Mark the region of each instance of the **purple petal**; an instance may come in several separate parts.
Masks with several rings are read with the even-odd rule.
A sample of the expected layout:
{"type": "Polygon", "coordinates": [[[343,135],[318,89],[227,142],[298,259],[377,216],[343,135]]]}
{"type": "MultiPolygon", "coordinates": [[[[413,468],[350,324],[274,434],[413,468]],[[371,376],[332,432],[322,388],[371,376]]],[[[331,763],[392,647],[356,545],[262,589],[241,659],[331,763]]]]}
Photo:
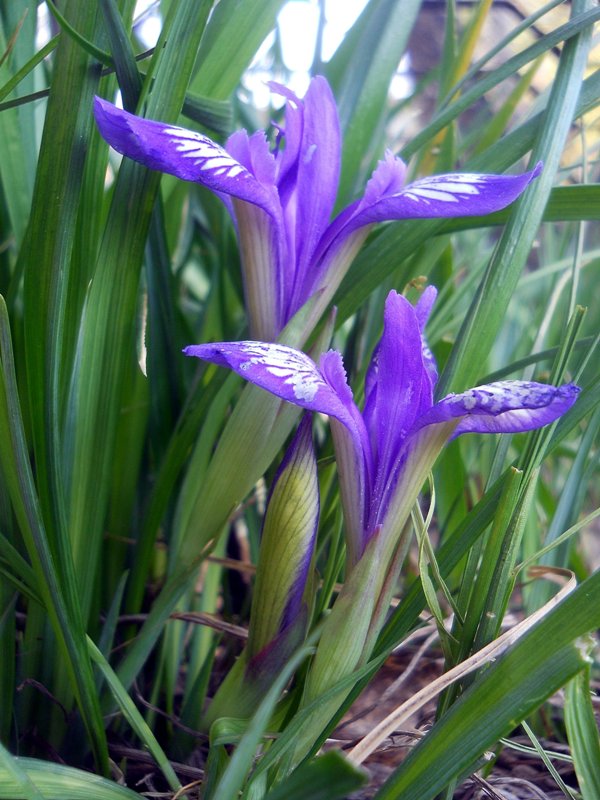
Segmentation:
{"type": "Polygon", "coordinates": [[[350,569],[356,564],[363,553],[366,542],[365,538],[367,505],[370,497],[371,478],[373,469],[371,451],[367,433],[362,417],[354,402],[352,392],[347,383],[346,375],[340,354],[332,350],[322,355],[320,363],[322,374],[344,405],[347,413],[346,419],[340,421],[339,417],[330,419],[340,486],[340,492],[344,514],[348,564],[350,569]]]}
{"type": "Polygon", "coordinates": [[[419,416],[431,406],[432,388],[423,360],[421,329],[415,308],[401,294],[391,291],[386,300],[384,315],[384,330],[368,372],[364,416],[374,449],[380,459],[386,449],[393,448],[392,442],[405,436],[419,416]]]}
{"type": "Polygon", "coordinates": [[[228,139],[226,145],[226,152],[244,167],[260,182],[267,185],[275,185],[276,173],[276,160],[270,151],[265,132],[260,130],[249,136],[244,129],[234,132],[228,139]]]}
{"type": "Polygon", "coordinates": [[[379,161],[377,166],[367,183],[362,201],[364,205],[369,206],[373,205],[386,196],[393,195],[399,192],[404,188],[406,173],[406,165],[401,159],[394,156],[391,150],[386,149],[384,160],[379,161]]]}
{"type": "Polygon", "coordinates": [[[370,369],[367,384],[367,397],[364,416],[373,449],[376,466],[376,479],[372,503],[378,508],[394,463],[404,440],[413,427],[416,419],[430,408],[432,400],[432,384],[423,355],[423,348],[420,325],[415,308],[402,296],[393,291],[388,294],[384,314],[384,330],[370,369]]]}
{"type": "Polygon", "coordinates": [[[534,170],[520,175],[506,175],[455,173],[432,176],[418,180],[400,190],[383,196],[371,204],[366,196],[350,224],[350,228],[370,223],[396,219],[421,218],[446,218],[489,214],[505,207],[515,200],[541,171],[541,163],[534,170]]]}
{"type": "Polygon", "coordinates": [[[460,421],[454,431],[453,436],[471,432],[486,433],[516,433],[535,429],[553,422],[569,410],[577,398],[580,388],[573,384],[566,384],[559,387],[532,382],[516,381],[503,381],[477,387],[460,394],[451,394],[444,398],[419,420],[417,426],[419,428],[436,423],[458,418],[460,421]]]}
{"type": "Polygon", "coordinates": [[[277,140],[276,160],[277,170],[277,184],[280,196],[284,204],[295,189],[297,166],[301,144],[303,128],[303,102],[288,88],[276,82],[267,82],[272,92],[286,98],[285,113],[285,123],[283,127],[276,126],[279,132],[277,140]]]}
{"type": "Polygon", "coordinates": [[[428,285],[423,291],[415,307],[415,311],[421,332],[423,333],[437,296],[437,290],[434,286],[428,285]]]}
{"type": "Polygon", "coordinates": [[[344,404],[325,380],[314,362],[305,354],[292,348],[279,344],[251,341],[241,341],[187,346],[183,352],[189,356],[195,356],[209,362],[228,367],[250,382],[289,402],[312,411],[324,413],[338,418],[344,422],[348,420],[348,413],[344,404]]]}
{"type": "Polygon", "coordinates": [[[269,188],[261,184],[247,169],[216,143],[199,133],[162,122],[147,120],[119,109],[97,96],[94,101],[94,112],[100,133],[112,147],[120,153],[153,169],[171,174],[182,179],[200,183],[217,192],[222,192],[258,205],[271,213],[273,209],[273,195],[269,188]]]}
{"type": "Polygon", "coordinates": [[[304,99],[303,133],[297,171],[297,194],[296,237],[298,257],[297,269],[300,274],[306,271],[321,237],[329,223],[337,193],[339,177],[341,152],[341,138],[339,120],[334,98],[326,79],[317,76],[312,81],[304,99]]]}
{"type": "Polygon", "coordinates": [[[435,387],[438,377],[437,364],[425,337],[424,330],[428,320],[434,303],[437,297],[437,289],[432,286],[427,286],[423,292],[415,308],[415,312],[417,317],[421,333],[422,343],[422,353],[424,362],[432,383],[432,387],[435,387]]]}

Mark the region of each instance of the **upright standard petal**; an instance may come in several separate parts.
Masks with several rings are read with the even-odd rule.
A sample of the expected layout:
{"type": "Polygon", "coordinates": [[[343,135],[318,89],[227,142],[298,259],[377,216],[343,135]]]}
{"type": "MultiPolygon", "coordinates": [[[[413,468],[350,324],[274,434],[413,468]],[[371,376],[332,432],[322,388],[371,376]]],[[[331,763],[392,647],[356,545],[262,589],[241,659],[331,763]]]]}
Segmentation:
{"type": "Polygon", "coordinates": [[[386,513],[381,501],[386,491],[392,469],[404,440],[413,427],[416,420],[432,405],[432,384],[428,369],[423,357],[421,326],[414,307],[402,296],[393,291],[388,294],[384,312],[384,330],[370,366],[364,417],[369,433],[376,466],[376,472],[369,526],[370,531],[382,522],[381,515],[386,513]]]}
{"type": "Polygon", "coordinates": [[[303,275],[309,268],[320,240],[329,223],[337,195],[341,156],[341,139],[339,119],[334,98],[327,81],[320,76],[312,80],[303,102],[304,106],[302,140],[298,156],[296,184],[297,199],[296,204],[296,246],[297,250],[296,269],[299,276],[303,275]]]}
{"type": "Polygon", "coordinates": [[[253,174],[220,146],[200,133],[166,123],[145,119],[129,113],[96,96],[94,103],[94,111],[98,127],[104,139],[118,152],[152,169],[168,173],[185,180],[201,183],[214,191],[237,197],[260,206],[270,213],[275,209],[272,192],[255,178],[253,174]]]}

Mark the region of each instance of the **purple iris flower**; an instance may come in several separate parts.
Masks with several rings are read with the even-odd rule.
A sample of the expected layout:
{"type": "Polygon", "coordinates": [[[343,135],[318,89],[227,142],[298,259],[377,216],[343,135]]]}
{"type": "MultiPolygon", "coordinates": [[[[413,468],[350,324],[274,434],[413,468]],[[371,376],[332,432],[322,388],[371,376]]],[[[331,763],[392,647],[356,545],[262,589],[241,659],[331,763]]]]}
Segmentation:
{"type": "Polygon", "coordinates": [[[571,383],[558,387],[534,382],[502,381],[476,387],[458,394],[450,394],[434,404],[433,397],[437,374],[435,362],[422,334],[436,296],[436,289],[428,287],[415,307],[394,291],[389,293],[385,305],[383,333],[366,374],[364,412],[355,404],[339,351],[331,350],[321,356],[319,367],[306,354],[279,344],[249,341],[188,346],[183,353],[233,369],[247,380],[292,403],[330,417],[347,532],[349,565],[354,566],[375,534],[397,538],[418,493],[444,443],[463,433],[513,433],[531,430],[553,422],[572,406],[580,389],[571,383]]]}
{"type": "Polygon", "coordinates": [[[540,164],[531,172],[515,176],[464,174],[436,175],[405,185],[406,165],[388,151],[371,176],[361,198],[352,203],[331,221],[338,188],[341,154],[341,140],[338,113],[330,87],[323,77],[314,77],[302,101],[282,85],[270,84],[273,91],[286,97],[285,124],[278,130],[273,151],[263,130],[250,135],[243,129],[232,134],[224,148],[200,133],[161,122],[147,120],[121,110],[97,97],[95,101],[95,117],[102,136],[119,152],[153,169],[204,185],[222,198],[235,221],[242,259],[245,297],[251,337],[274,342],[285,325],[306,301],[318,291],[319,295],[310,323],[314,323],[323,314],[374,222],[414,218],[456,217],[486,214],[508,206],[540,171],[540,164]]]}

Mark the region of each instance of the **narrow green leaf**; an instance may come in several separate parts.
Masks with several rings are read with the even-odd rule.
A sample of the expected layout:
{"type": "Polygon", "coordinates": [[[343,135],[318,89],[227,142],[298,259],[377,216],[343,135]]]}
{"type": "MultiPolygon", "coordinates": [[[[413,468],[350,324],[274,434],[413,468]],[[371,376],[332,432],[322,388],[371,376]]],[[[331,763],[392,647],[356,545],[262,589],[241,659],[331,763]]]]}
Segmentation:
{"type": "MultiPolygon", "coordinates": [[[[358,255],[336,294],[334,301],[338,308],[337,325],[339,326],[360,307],[364,301],[395,269],[400,270],[397,279],[399,285],[407,281],[411,274],[409,257],[425,242],[444,228],[454,223],[441,220],[413,220],[405,222],[397,222],[376,233],[358,255]]],[[[482,154],[465,163],[464,169],[475,172],[503,172],[531,149],[535,142],[546,115],[545,109],[535,115],[482,154]]],[[[573,117],[576,118],[596,107],[600,97],[600,72],[596,72],[584,81],[573,117]]]]}
{"type": "Polygon", "coordinates": [[[366,781],[368,777],[367,773],[355,767],[337,751],[333,750],[318,758],[301,766],[296,770],[284,781],[267,793],[265,800],[333,800],[344,797],[360,788],[366,781]]]}
{"type": "Polygon", "coordinates": [[[138,70],[133,49],[117,5],[116,0],[101,0],[100,4],[111,47],[112,58],[126,109],[133,112],[136,107],[142,87],[142,79],[138,70]]]}
{"type": "Polygon", "coordinates": [[[49,762],[28,758],[13,758],[11,769],[4,763],[0,763],[0,800],[12,800],[16,798],[28,800],[90,800],[143,800],[143,796],[127,788],[88,772],[49,762]],[[34,789],[26,788],[23,793],[23,776],[27,782],[26,787],[33,785],[34,789]],[[17,777],[14,770],[18,770],[17,777]]]}
{"type": "MultiPolygon", "coordinates": [[[[419,134],[401,150],[401,157],[406,160],[418,151],[462,112],[469,108],[480,98],[501,82],[514,75],[516,71],[563,41],[571,43],[573,39],[586,31],[590,33],[594,22],[600,19],[600,9],[590,8],[583,10],[581,5],[573,10],[572,20],[547,34],[525,50],[502,63],[498,68],[491,71],[473,87],[461,95],[456,101],[446,108],[419,134]]],[[[576,93],[572,100],[576,102],[576,93]]]]}
{"type": "Polygon", "coordinates": [[[594,710],[591,700],[592,696],[592,690],[590,684],[590,669],[589,665],[568,683],[565,694],[565,721],[569,743],[573,757],[576,771],[583,800],[594,800],[600,796],[600,744],[594,710]]]}
{"type": "MultiPolygon", "coordinates": [[[[571,125],[591,41],[591,27],[566,44],[562,53],[543,125],[532,155],[532,164],[543,159],[544,167],[541,175],[514,204],[513,212],[460,331],[437,388],[438,396],[442,396],[456,387],[474,385],[480,366],[485,361],[502,323],[507,307],[531,248],[548,199],[566,139],[571,125]]],[[[574,15],[589,7],[591,0],[578,0],[573,7],[574,15]]]]}
{"type": "Polygon", "coordinates": [[[55,49],[58,43],[59,35],[55,36],[45,45],[22,67],[9,79],[8,79],[4,85],[0,87],[0,101],[10,94],[35,68],[39,64],[55,49]]]}
{"type": "Polygon", "coordinates": [[[364,170],[368,168],[377,153],[373,152],[373,144],[377,145],[380,137],[376,135],[387,113],[386,101],[390,82],[397,69],[408,42],[409,37],[421,6],[421,0],[370,0],[348,36],[328,66],[327,74],[336,72],[338,59],[343,65],[343,70],[333,82],[336,90],[343,137],[342,168],[338,193],[338,203],[347,203],[363,183],[365,178],[364,170]]]}
{"type": "MultiPolygon", "coordinates": [[[[25,145],[20,116],[18,109],[10,109],[0,114],[0,177],[3,193],[17,247],[21,244],[29,214],[33,185],[32,181],[25,166],[29,160],[26,156],[25,145]]],[[[6,79],[10,73],[8,63],[0,65],[0,83],[6,79]]],[[[6,42],[0,16],[0,53],[4,49],[6,42]]]]}
{"type": "MultiPolygon", "coordinates": [[[[523,729],[530,740],[536,753],[538,754],[541,760],[552,777],[557,786],[568,800],[579,800],[579,794],[574,793],[565,783],[561,777],[558,771],[554,766],[550,758],[546,753],[541,743],[525,720],[523,720],[522,725],[523,729]]],[[[572,680],[577,680],[577,676],[572,680]]]]}
{"type": "Polygon", "coordinates": [[[91,658],[99,667],[123,715],[142,743],[148,750],[156,761],[171,788],[175,792],[181,789],[181,785],[168,759],[153,733],[122,685],[101,652],[89,637],[87,642],[91,658]]]}
{"type": "Polygon", "coordinates": [[[84,724],[90,737],[100,769],[105,769],[108,761],[104,728],[94,684],[90,661],[82,646],[85,642],[83,625],[77,606],[72,607],[64,597],[64,587],[58,577],[42,518],[40,504],[35,488],[21,414],[6,305],[0,296],[0,432],[5,440],[0,450],[3,474],[6,480],[15,512],[31,563],[36,573],[35,587],[39,592],[65,659],[68,675],[77,698],[84,724]]]}
{"type": "Polygon", "coordinates": [[[511,469],[505,482],[491,530],[486,539],[474,588],[470,595],[469,603],[465,615],[465,620],[459,637],[461,645],[458,661],[464,660],[466,656],[488,643],[489,639],[481,642],[479,647],[473,647],[478,628],[486,627],[485,613],[494,613],[496,627],[502,620],[498,604],[505,596],[505,582],[510,573],[503,578],[505,559],[500,561],[501,553],[507,555],[510,544],[505,540],[513,532],[511,525],[522,477],[522,471],[511,469]]]}
{"type": "Polygon", "coordinates": [[[237,795],[247,777],[260,742],[267,729],[268,724],[283,690],[295,671],[308,656],[313,653],[314,649],[310,644],[298,650],[281,671],[273,683],[256,713],[251,720],[215,790],[211,800],[230,800],[237,795]]]}
{"type": "MultiPolygon", "coordinates": [[[[153,204],[161,177],[126,159],[120,168],[86,303],[86,312],[82,319],[76,368],[71,385],[71,410],[69,435],[73,437],[73,459],[69,475],[73,477],[70,495],[69,521],[80,582],[83,607],[87,611],[91,601],[90,589],[101,543],[122,388],[133,350],[140,271],[153,204]]],[[[173,5],[164,26],[169,35],[153,57],[154,69],[149,70],[145,86],[152,82],[152,90],[147,99],[147,114],[165,119],[175,119],[179,113],[211,3],[207,0],[200,4],[186,0],[173,5]]]]}
{"type": "Polygon", "coordinates": [[[95,44],[75,29],[64,15],[62,15],[52,0],[47,0],[47,4],[48,8],[64,32],[69,36],[85,51],[90,55],[106,66],[111,67],[114,65],[110,54],[97,47],[95,44]]]}
{"type": "Polygon", "coordinates": [[[212,98],[222,100],[228,98],[236,86],[243,72],[254,56],[258,48],[270,31],[274,28],[277,14],[283,5],[285,0],[221,0],[215,8],[200,47],[196,69],[196,75],[191,86],[192,92],[212,98]]]}
{"type": "Polygon", "coordinates": [[[377,800],[430,800],[456,776],[463,774],[483,752],[511,730],[543,701],[584,667],[586,662],[576,640],[600,625],[600,606],[596,601],[600,587],[600,571],[589,578],[519,640],[511,649],[488,668],[414,749],[403,764],[376,795],[377,800]]]}

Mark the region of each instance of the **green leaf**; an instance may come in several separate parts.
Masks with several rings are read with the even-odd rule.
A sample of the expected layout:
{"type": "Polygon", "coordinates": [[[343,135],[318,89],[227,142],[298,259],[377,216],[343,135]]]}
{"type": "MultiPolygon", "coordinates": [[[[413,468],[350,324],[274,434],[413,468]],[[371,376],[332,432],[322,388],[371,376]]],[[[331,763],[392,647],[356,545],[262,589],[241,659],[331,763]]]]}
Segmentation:
{"type": "MultiPolygon", "coordinates": [[[[591,41],[591,26],[565,44],[552,90],[544,121],[532,154],[532,163],[543,160],[544,168],[540,176],[513,205],[513,212],[462,326],[436,390],[440,397],[455,388],[473,385],[502,324],[509,301],[514,291],[538,230],[573,118],[591,41]]],[[[588,8],[590,0],[578,0],[573,7],[573,15],[588,8]]]]}
{"type": "Polygon", "coordinates": [[[257,750],[283,690],[293,674],[300,665],[313,651],[313,646],[304,646],[298,650],[283,668],[264,698],[256,713],[251,720],[217,786],[210,800],[231,800],[242,787],[251,767],[257,750]]]}
{"type": "MultiPolygon", "coordinates": [[[[33,182],[25,167],[29,161],[26,152],[26,139],[23,135],[21,116],[18,109],[10,109],[0,114],[0,178],[2,185],[2,191],[7,207],[12,229],[17,245],[21,244],[29,215],[32,195],[33,182]]],[[[4,81],[10,73],[7,63],[0,65],[0,84],[4,81]]],[[[0,16],[0,53],[5,49],[6,41],[0,16]]]]}
{"type": "Polygon", "coordinates": [[[99,667],[123,715],[142,743],[148,750],[156,761],[171,788],[175,792],[181,789],[181,785],[168,759],[153,733],[122,685],[101,652],[89,637],[87,642],[91,658],[99,667]]]}
{"type": "Polygon", "coordinates": [[[463,775],[482,753],[510,731],[549,696],[583,668],[586,662],[576,640],[600,625],[600,605],[596,602],[600,589],[600,570],[568,596],[540,622],[518,640],[514,646],[487,669],[410,753],[407,759],[376,795],[377,800],[430,800],[456,777],[463,775]]]}
{"type": "Polygon", "coordinates": [[[0,798],[2,795],[2,787],[6,788],[5,782],[12,783],[12,798],[18,797],[24,800],[45,800],[45,795],[41,794],[36,785],[22,767],[21,763],[8,752],[0,742],[0,798]]]}
{"type": "Polygon", "coordinates": [[[593,705],[591,701],[592,691],[590,684],[590,667],[587,666],[567,684],[565,695],[565,722],[567,730],[568,739],[583,800],[594,800],[600,796],[600,743],[593,705]]]}
{"type": "Polygon", "coordinates": [[[372,145],[378,145],[380,137],[376,134],[381,127],[387,112],[387,98],[390,82],[398,67],[421,5],[421,0],[371,0],[330,62],[326,74],[332,76],[337,98],[343,137],[342,167],[338,195],[338,203],[347,203],[365,180],[365,172],[376,154],[372,145]]]}
{"type": "MultiPolygon", "coordinates": [[[[72,453],[69,520],[80,582],[83,607],[89,609],[103,530],[123,384],[133,352],[140,272],[153,205],[161,176],[127,159],[120,168],[86,303],[80,331],[78,357],[71,385],[69,428],[67,433],[72,442],[72,453]]],[[[148,116],[176,119],[180,109],[210,6],[208,0],[200,5],[191,0],[172,5],[164,27],[165,43],[156,52],[144,86],[153,83],[146,105],[148,116]]]]}
{"type": "Polygon", "coordinates": [[[92,800],[143,800],[143,796],[127,788],[88,772],[49,762],[28,758],[13,758],[9,767],[8,754],[0,747],[5,755],[0,761],[0,800],[14,800],[16,798],[28,800],[92,800]]]}
{"type": "Polygon", "coordinates": [[[243,72],[254,56],[258,48],[270,31],[274,28],[277,14],[284,4],[284,0],[222,0],[215,7],[198,53],[197,72],[191,86],[192,92],[212,98],[222,100],[228,98],[235,88],[243,72]]]}
{"type": "MultiPolygon", "coordinates": [[[[567,221],[596,220],[600,219],[600,184],[585,184],[587,185],[557,187],[553,188],[543,212],[542,222],[567,221]]],[[[440,233],[452,233],[458,231],[506,224],[511,215],[511,207],[498,212],[479,217],[465,217],[446,221],[442,227],[440,233]]]]}
{"type": "Polygon", "coordinates": [[[301,766],[296,770],[284,781],[267,793],[265,800],[334,800],[345,797],[350,793],[355,791],[367,781],[368,774],[352,765],[342,754],[337,751],[333,750],[318,758],[301,766]]]}
{"type": "Polygon", "coordinates": [[[67,668],[67,674],[78,701],[84,724],[90,737],[99,769],[106,769],[108,761],[105,734],[90,663],[85,646],[83,622],[77,604],[72,602],[72,598],[65,598],[65,584],[59,579],[42,517],[40,503],[35,488],[21,414],[19,397],[14,370],[13,354],[5,300],[0,296],[0,453],[2,469],[22,536],[37,579],[35,583],[51,623],[67,668]]]}
{"type": "MultiPolygon", "coordinates": [[[[399,286],[411,277],[411,266],[409,258],[423,243],[453,222],[440,220],[411,220],[404,222],[396,222],[376,232],[367,243],[355,260],[336,294],[334,301],[338,308],[337,325],[339,326],[358,309],[365,299],[395,270],[400,270],[396,278],[399,286]]],[[[533,147],[546,115],[547,110],[543,109],[483,153],[465,163],[464,168],[469,171],[503,172],[521,158],[533,147]]],[[[600,72],[596,72],[584,81],[573,116],[576,118],[596,107],[600,96],[600,72]]]]}
{"type": "MultiPolygon", "coordinates": [[[[514,75],[516,71],[565,40],[571,46],[574,37],[590,35],[594,22],[600,19],[600,9],[592,8],[583,9],[581,4],[574,9],[571,20],[542,37],[527,49],[506,60],[497,68],[491,71],[474,86],[463,94],[453,103],[440,112],[430,124],[407,145],[401,150],[401,157],[406,160],[418,151],[462,112],[469,108],[495,86],[514,75]]],[[[577,99],[577,92],[571,99],[574,103],[577,99]]]]}

